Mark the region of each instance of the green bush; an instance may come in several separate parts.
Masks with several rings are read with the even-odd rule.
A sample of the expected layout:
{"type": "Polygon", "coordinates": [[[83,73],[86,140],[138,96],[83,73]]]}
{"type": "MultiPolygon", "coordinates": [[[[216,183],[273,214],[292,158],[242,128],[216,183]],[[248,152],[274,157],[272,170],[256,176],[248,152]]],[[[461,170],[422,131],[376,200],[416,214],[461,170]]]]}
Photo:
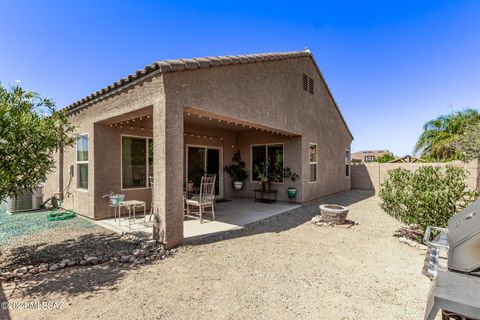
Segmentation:
{"type": "Polygon", "coordinates": [[[468,190],[465,182],[467,177],[467,172],[462,168],[451,166],[445,168],[441,168],[436,166],[424,166],[413,172],[402,168],[397,168],[389,171],[388,176],[383,185],[379,193],[381,200],[381,208],[388,214],[408,225],[412,227],[420,228],[423,232],[429,225],[438,226],[446,226],[448,219],[453,215],[473,202],[479,195],[478,190],[468,190]]]}

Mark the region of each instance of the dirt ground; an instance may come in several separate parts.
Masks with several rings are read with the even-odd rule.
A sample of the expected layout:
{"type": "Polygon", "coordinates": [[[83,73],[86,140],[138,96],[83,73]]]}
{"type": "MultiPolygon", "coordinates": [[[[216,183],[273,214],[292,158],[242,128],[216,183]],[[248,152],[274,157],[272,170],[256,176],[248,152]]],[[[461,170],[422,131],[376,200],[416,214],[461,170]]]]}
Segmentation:
{"type": "Polygon", "coordinates": [[[334,196],[322,201],[347,205],[351,208],[348,218],[360,223],[349,229],[332,228],[313,225],[309,221],[318,210],[316,204],[251,225],[245,229],[180,247],[173,257],[144,266],[130,267],[101,265],[66,269],[55,273],[40,274],[25,281],[3,283],[0,300],[10,302],[29,301],[58,301],[60,309],[30,309],[0,310],[7,319],[245,319],[422,319],[431,282],[421,272],[425,251],[399,242],[393,235],[402,225],[381,211],[377,198],[365,192],[353,191],[334,196]]]}

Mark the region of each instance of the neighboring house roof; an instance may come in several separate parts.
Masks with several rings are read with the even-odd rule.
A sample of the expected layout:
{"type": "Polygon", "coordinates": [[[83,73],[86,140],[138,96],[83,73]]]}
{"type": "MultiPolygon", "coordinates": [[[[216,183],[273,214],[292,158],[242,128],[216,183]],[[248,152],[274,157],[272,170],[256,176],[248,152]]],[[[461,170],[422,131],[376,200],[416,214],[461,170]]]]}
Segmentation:
{"type": "Polygon", "coordinates": [[[147,77],[162,73],[190,70],[237,64],[246,64],[259,62],[274,61],[306,57],[310,57],[327,89],[327,91],[331,98],[349,134],[353,139],[353,136],[343,116],[340,111],[338,106],[313,56],[308,49],[299,51],[270,53],[211,57],[158,61],[148,65],[132,74],[115,82],[108,86],[65,107],[63,110],[70,112],[75,110],[87,104],[92,103],[103,96],[118,91],[123,87],[134,83],[147,77]]]}
{"type": "Polygon", "coordinates": [[[425,160],[413,157],[414,156],[407,155],[403,157],[400,157],[396,159],[389,161],[389,163],[410,163],[421,162],[425,162],[425,160]]]}
{"type": "Polygon", "coordinates": [[[383,155],[390,152],[388,151],[390,150],[366,150],[362,151],[359,151],[352,153],[352,159],[363,160],[365,156],[373,156],[378,157],[383,155]]]}

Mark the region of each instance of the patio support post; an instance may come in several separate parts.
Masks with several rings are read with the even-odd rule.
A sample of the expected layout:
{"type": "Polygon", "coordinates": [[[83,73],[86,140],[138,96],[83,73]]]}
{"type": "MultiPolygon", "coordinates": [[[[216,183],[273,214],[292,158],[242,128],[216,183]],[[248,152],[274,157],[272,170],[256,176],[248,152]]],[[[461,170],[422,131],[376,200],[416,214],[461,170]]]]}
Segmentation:
{"type": "Polygon", "coordinates": [[[154,151],[154,185],[152,198],[156,206],[154,219],[153,233],[154,239],[161,241],[169,248],[179,245],[183,240],[183,190],[182,186],[183,174],[183,111],[181,107],[176,107],[168,104],[165,100],[165,96],[161,95],[153,106],[153,129],[154,151]]]}

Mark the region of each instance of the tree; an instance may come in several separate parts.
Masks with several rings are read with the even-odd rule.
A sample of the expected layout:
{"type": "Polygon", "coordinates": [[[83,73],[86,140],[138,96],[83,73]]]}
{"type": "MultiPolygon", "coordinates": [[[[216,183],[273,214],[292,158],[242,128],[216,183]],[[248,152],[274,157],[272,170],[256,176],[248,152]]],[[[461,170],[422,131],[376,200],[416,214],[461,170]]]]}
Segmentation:
{"type": "Polygon", "coordinates": [[[385,163],[395,159],[394,155],[390,152],[388,152],[384,154],[378,157],[377,156],[376,162],[383,163],[385,163]]]}
{"type": "Polygon", "coordinates": [[[455,144],[456,149],[460,151],[463,156],[463,160],[466,162],[476,159],[480,158],[480,123],[475,124],[477,125],[472,125],[468,126],[463,134],[459,136],[458,140],[455,144]]]}
{"type": "Polygon", "coordinates": [[[74,144],[75,140],[74,126],[70,125],[64,112],[55,110],[55,105],[51,100],[43,98],[37,93],[25,90],[17,85],[7,89],[0,84],[0,199],[17,194],[23,190],[31,190],[46,180],[47,174],[51,172],[55,166],[54,154],[74,144]]]}
{"type": "Polygon", "coordinates": [[[462,157],[461,153],[457,150],[455,146],[460,137],[464,134],[468,126],[480,123],[480,115],[477,109],[466,109],[465,110],[456,112],[449,115],[443,115],[433,120],[428,121],[424,126],[423,129],[424,130],[415,146],[414,151],[417,155],[419,153],[422,158],[437,160],[446,160],[457,159],[462,157]]]}

